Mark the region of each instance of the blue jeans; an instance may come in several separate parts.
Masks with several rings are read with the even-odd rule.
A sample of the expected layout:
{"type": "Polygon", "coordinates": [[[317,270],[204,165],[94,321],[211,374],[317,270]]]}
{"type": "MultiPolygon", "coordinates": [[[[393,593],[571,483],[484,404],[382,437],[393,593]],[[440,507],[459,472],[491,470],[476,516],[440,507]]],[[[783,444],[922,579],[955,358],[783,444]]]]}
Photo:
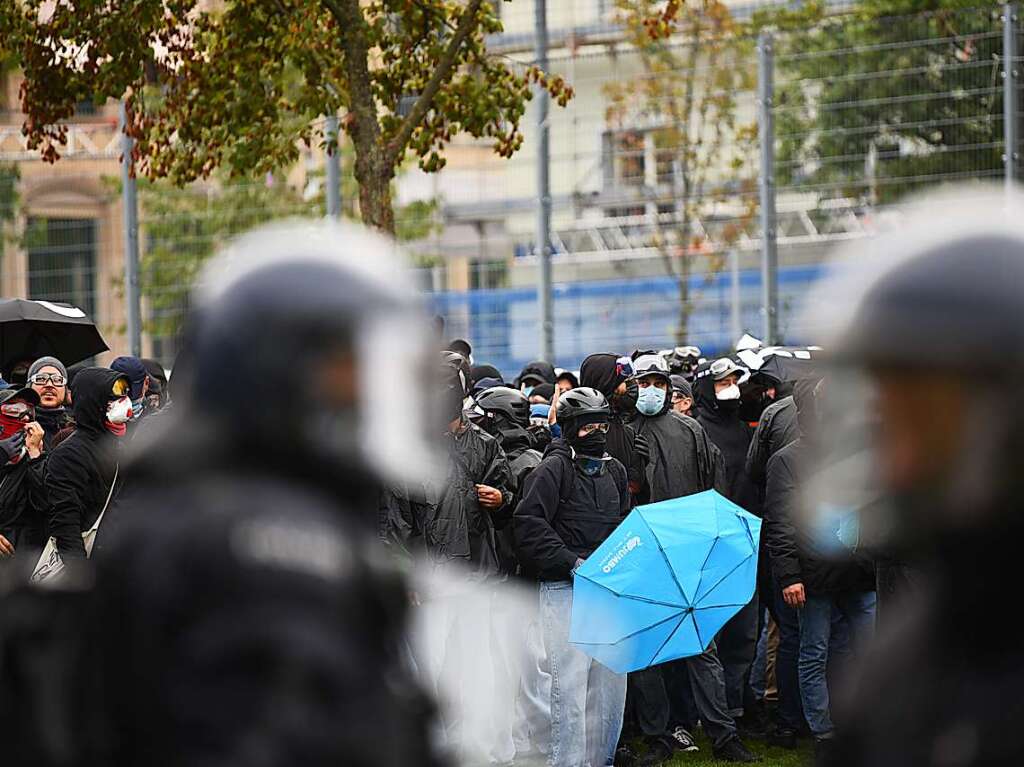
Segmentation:
{"type": "Polygon", "coordinates": [[[622,725],[626,693],[626,675],[615,674],[570,644],[569,637],[573,590],[570,582],[542,582],[540,586],[540,615],[544,646],[551,678],[551,749],[548,761],[549,767],[605,767],[612,764],[622,725]]]}
{"type": "Polygon", "coordinates": [[[797,610],[784,602],[780,585],[773,578],[773,607],[772,614],[779,631],[779,642],[776,658],[776,681],[778,692],[778,726],[785,729],[801,730],[804,720],[801,699],[801,688],[798,670],[798,661],[800,649],[800,627],[797,610]]]}
{"type": "Polygon", "coordinates": [[[845,663],[851,657],[851,645],[861,645],[870,639],[874,630],[876,592],[853,592],[834,595],[808,595],[804,607],[798,610],[799,632],[799,657],[798,666],[801,698],[805,717],[812,734],[817,738],[830,736],[834,729],[829,710],[828,668],[831,662],[845,663]]]}

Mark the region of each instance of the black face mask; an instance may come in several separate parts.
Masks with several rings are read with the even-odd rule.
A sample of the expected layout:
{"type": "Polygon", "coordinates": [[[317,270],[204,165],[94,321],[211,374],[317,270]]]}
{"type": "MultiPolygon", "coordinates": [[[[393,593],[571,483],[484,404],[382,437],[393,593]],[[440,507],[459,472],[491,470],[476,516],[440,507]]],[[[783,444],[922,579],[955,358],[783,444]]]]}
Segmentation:
{"type": "Polygon", "coordinates": [[[595,431],[584,437],[574,437],[568,440],[571,446],[579,453],[583,455],[595,457],[600,457],[604,455],[607,439],[607,434],[599,431],[595,431]]]}
{"type": "Polygon", "coordinates": [[[623,395],[613,394],[610,398],[610,404],[614,411],[622,415],[626,415],[634,411],[637,403],[639,386],[636,381],[631,379],[626,382],[626,391],[623,395]]]}
{"type": "Polygon", "coordinates": [[[742,405],[742,400],[716,400],[718,410],[724,413],[738,415],[740,409],[742,405]]]}

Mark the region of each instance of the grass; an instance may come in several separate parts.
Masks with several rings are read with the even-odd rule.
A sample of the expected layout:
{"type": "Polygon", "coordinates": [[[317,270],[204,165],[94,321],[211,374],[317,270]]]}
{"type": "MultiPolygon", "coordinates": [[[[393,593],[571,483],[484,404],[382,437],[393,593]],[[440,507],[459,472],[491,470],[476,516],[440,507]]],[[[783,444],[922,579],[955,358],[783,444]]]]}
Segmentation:
{"type": "MultiPolygon", "coordinates": [[[[801,739],[797,750],[792,751],[775,747],[769,747],[762,741],[750,739],[743,741],[752,752],[762,757],[759,767],[805,767],[814,763],[811,739],[801,739]]],[[[713,758],[711,743],[699,730],[695,735],[700,749],[699,753],[680,753],[668,764],[674,767],[720,767],[729,764],[713,758]]]]}

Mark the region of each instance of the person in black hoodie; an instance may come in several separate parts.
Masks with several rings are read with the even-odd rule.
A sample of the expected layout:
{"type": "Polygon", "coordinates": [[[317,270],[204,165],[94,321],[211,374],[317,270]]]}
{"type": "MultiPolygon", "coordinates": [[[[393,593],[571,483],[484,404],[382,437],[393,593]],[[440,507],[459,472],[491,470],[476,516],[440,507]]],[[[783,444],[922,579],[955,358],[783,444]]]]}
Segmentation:
{"type": "Polygon", "coordinates": [[[608,454],[614,457],[626,468],[633,505],[645,503],[649,497],[646,469],[649,457],[649,445],[627,421],[636,415],[635,407],[637,387],[635,381],[629,380],[632,373],[632,360],[608,353],[589,355],[583,362],[580,369],[580,385],[596,389],[605,396],[611,409],[606,447],[608,454]]]}
{"type": "MultiPolygon", "coordinates": [[[[799,686],[804,715],[816,742],[816,751],[827,751],[834,730],[830,713],[830,699],[826,668],[834,678],[836,668],[849,661],[852,646],[863,646],[873,635],[875,601],[873,563],[861,555],[855,555],[826,540],[820,540],[798,515],[801,488],[805,488],[822,463],[823,451],[817,441],[825,380],[802,380],[797,383],[794,397],[803,436],[778,451],[768,462],[768,479],[765,506],[765,540],[774,576],[786,605],[797,611],[799,622],[799,686]]],[[[780,652],[793,641],[786,624],[781,624],[780,652]]]]}
{"type": "Polygon", "coordinates": [[[76,378],[72,393],[76,431],[55,449],[48,460],[44,480],[48,502],[47,527],[49,535],[56,539],[57,548],[65,563],[71,559],[83,559],[87,557],[81,534],[88,530],[116,493],[120,445],[118,440],[125,436],[131,413],[130,384],[123,374],[104,368],[85,368],[76,378]]]}
{"type": "Polygon", "coordinates": [[[625,468],[605,451],[611,411],[601,392],[583,386],[560,396],[557,415],[564,439],[553,440],[539,466],[527,477],[525,493],[514,514],[516,550],[524,569],[540,578],[540,612],[546,657],[551,670],[551,751],[548,762],[553,767],[611,764],[619,737],[625,701],[626,681],[569,644],[573,573],[618,525],[631,508],[625,468]]]}
{"type": "MultiPolygon", "coordinates": [[[[739,416],[741,401],[740,385],[748,376],[748,371],[729,358],[724,357],[698,366],[693,385],[697,407],[697,419],[721,454],[724,462],[726,483],[723,495],[752,514],[761,516],[761,502],[759,492],[746,471],[746,459],[753,431],[739,416]]],[[[719,652],[725,672],[730,713],[735,717],[744,717],[737,723],[744,729],[757,734],[764,730],[763,710],[749,686],[749,674],[756,650],[759,624],[758,615],[758,598],[756,593],[750,604],[734,616],[719,633],[719,652]]]]}
{"type": "Polygon", "coordinates": [[[485,432],[498,439],[509,463],[510,477],[508,488],[511,493],[511,501],[505,505],[501,512],[492,515],[497,531],[499,554],[502,560],[503,571],[509,574],[517,574],[518,567],[515,561],[511,521],[513,512],[521,497],[526,477],[542,461],[542,453],[535,449],[535,440],[529,431],[530,405],[525,395],[520,391],[504,386],[496,386],[480,392],[475,399],[475,407],[485,416],[476,422],[485,432]]]}

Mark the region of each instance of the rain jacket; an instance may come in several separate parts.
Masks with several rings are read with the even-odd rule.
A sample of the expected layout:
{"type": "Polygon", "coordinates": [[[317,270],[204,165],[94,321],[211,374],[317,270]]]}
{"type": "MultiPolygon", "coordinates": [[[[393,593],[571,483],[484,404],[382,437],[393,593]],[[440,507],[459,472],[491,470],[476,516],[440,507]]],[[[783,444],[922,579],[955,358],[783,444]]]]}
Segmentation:
{"type": "Polygon", "coordinates": [[[651,502],[681,497],[711,489],[722,492],[725,486],[725,473],[721,455],[698,422],[687,416],[669,411],[655,416],[640,416],[632,423],[637,432],[648,441],[651,457],[646,469],[646,476],[651,502]]]}
{"type": "Polygon", "coordinates": [[[796,406],[792,396],[788,396],[772,404],[765,409],[751,440],[747,455],[745,467],[749,478],[763,491],[765,485],[768,460],[779,450],[800,437],[796,406]]]}
{"type": "Polygon", "coordinates": [[[799,439],[777,452],[768,462],[766,495],[764,509],[764,541],[770,558],[772,573],[782,588],[801,582],[809,594],[822,595],[844,592],[874,590],[874,565],[864,557],[835,549],[826,552],[808,533],[806,525],[799,525],[794,522],[800,490],[805,480],[814,469],[814,461],[817,457],[815,447],[807,439],[799,439]]]}
{"type": "Polygon", "coordinates": [[[76,431],[54,450],[47,462],[44,481],[47,498],[47,526],[49,535],[56,537],[57,546],[63,558],[82,559],[86,556],[81,534],[90,528],[104,507],[114,479],[120,446],[117,438],[105,428],[106,407],[112,396],[112,385],[122,374],[103,368],[87,368],[79,373],[75,380],[73,394],[76,431]]]}
{"type": "Polygon", "coordinates": [[[36,552],[46,544],[46,495],[44,491],[44,476],[47,458],[44,453],[35,459],[29,459],[27,455],[17,464],[7,464],[0,469],[0,533],[14,545],[17,554],[36,552]]]}
{"type": "Polygon", "coordinates": [[[513,499],[508,461],[497,439],[467,421],[457,432],[446,432],[442,438],[448,457],[446,477],[416,487],[392,488],[382,497],[380,532],[385,541],[398,545],[409,553],[422,548],[436,565],[459,561],[472,569],[477,576],[486,577],[500,572],[495,535],[495,519],[500,519],[513,499]],[[493,510],[482,509],[477,499],[476,484],[488,485],[502,491],[504,498],[503,506],[493,510]]]}
{"type": "Polygon", "coordinates": [[[548,448],[540,465],[532,471],[526,481],[525,493],[514,513],[514,526],[516,551],[525,572],[547,581],[569,580],[577,559],[586,559],[614,530],[630,510],[630,496],[625,470],[615,458],[609,458],[605,470],[598,475],[587,475],[576,465],[571,447],[563,440],[557,438],[548,448]]]}
{"type": "Polygon", "coordinates": [[[512,575],[518,573],[518,563],[515,556],[514,535],[512,522],[513,512],[521,499],[527,477],[542,462],[543,454],[534,447],[535,442],[527,430],[517,426],[502,428],[499,435],[502,447],[509,462],[510,476],[509,488],[512,494],[512,500],[497,514],[493,515],[496,529],[497,543],[502,572],[512,575]]]}

